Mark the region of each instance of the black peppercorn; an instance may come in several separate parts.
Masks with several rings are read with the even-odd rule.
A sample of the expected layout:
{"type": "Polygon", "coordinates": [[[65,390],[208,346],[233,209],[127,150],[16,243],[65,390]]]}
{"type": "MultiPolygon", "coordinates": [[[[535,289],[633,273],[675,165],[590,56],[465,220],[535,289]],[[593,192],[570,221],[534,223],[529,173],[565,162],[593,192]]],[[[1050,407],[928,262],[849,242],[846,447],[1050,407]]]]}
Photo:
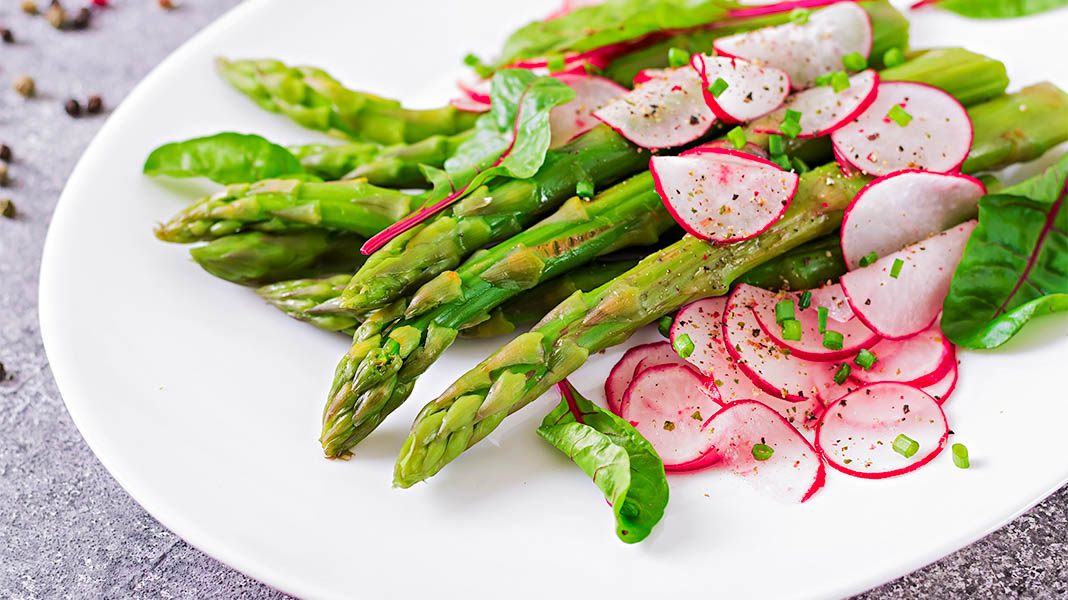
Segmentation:
{"type": "Polygon", "coordinates": [[[77,13],[75,17],[71,22],[71,28],[75,30],[83,30],[89,27],[91,16],[91,11],[87,8],[81,8],[77,13]]]}
{"type": "Polygon", "coordinates": [[[79,117],[81,114],[81,106],[78,101],[72,98],[66,101],[64,105],[64,110],[72,117],[79,117]]]}
{"type": "Polygon", "coordinates": [[[2,38],[3,42],[9,44],[14,43],[15,39],[13,33],[10,29],[6,28],[0,28],[0,38],[2,38]]]}
{"type": "Polygon", "coordinates": [[[12,153],[11,149],[8,145],[4,144],[0,144],[0,160],[6,162],[10,162],[12,158],[12,153]]]}
{"type": "Polygon", "coordinates": [[[88,114],[97,114],[101,112],[103,108],[103,104],[102,99],[99,95],[92,95],[88,100],[86,106],[86,110],[88,114]]]}

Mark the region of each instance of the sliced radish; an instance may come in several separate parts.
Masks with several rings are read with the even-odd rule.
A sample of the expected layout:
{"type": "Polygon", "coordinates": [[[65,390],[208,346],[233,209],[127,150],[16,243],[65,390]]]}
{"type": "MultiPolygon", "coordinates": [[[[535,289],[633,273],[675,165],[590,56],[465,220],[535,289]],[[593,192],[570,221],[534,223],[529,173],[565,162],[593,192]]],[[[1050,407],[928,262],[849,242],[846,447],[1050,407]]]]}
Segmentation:
{"type": "Polygon", "coordinates": [[[844,292],[839,284],[834,284],[810,290],[812,294],[811,301],[811,307],[817,308],[822,307],[827,309],[829,319],[839,323],[846,323],[853,319],[855,315],[844,292]]]}
{"type": "Polygon", "coordinates": [[[696,237],[715,242],[738,242],[754,237],[766,230],[783,215],[797,191],[799,175],[785,171],[770,161],[730,149],[701,147],[676,156],[654,157],[650,164],[657,190],[669,212],[683,228],[696,237]]]}
{"type": "Polygon", "coordinates": [[[677,471],[692,470],[704,464],[703,458],[708,448],[702,429],[704,422],[721,407],[704,385],[701,377],[690,367],[672,364],[652,367],[637,375],[627,390],[622,403],[621,417],[631,423],[653,446],[662,459],[667,470],[677,471]]]}
{"type": "Polygon", "coordinates": [[[776,67],[787,72],[795,89],[804,89],[812,86],[818,76],[842,70],[842,56],[856,52],[865,57],[870,55],[873,39],[872,24],[867,12],[852,2],[842,2],[813,13],[805,25],[791,23],[720,38],[714,42],[714,48],[721,55],[744,58],[765,65],[776,67]]]}
{"type": "Polygon", "coordinates": [[[859,388],[862,384],[853,379],[847,377],[841,384],[833,379],[843,363],[847,363],[854,371],[859,368],[850,361],[843,360],[816,364],[812,366],[811,373],[813,390],[822,406],[829,407],[844,396],[859,388]]]}
{"type": "Polygon", "coordinates": [[[859,268],[860,259],[873,252],[880,256],[894,252],[953,226],[975,215],[979,198],[987,193],[983,183],[971,176],[960,174],[946,174],[906,169],[876,179],[863,188],[846,210],[841,229],[841,245],[847,266],[851,269],[859,268]]]}
{"type": "Polygon", "coordinates": [[[865,383],[888,382],[904,383],[920,387],[937,384],[956,364],[956,349],[943,333],[938,325],[934,324],[927,330],[903,340],[882,340],[870,349],[878,359],[870,371],[859,368],[852,369],[852,378],[865,383]]]}
{"type": "Polygon", "coordinates": [[[864,112],[875,101],[879,76],[874,70],[866,70],[850,77],[850,87],[840,92],[835,92],[832,86],[820,86],[795,93],[786,99],[784,106],[755,122],[753,127],[756,131],[766,133],[781,133],[780,126],[788,109],[799,112],[801,116],[799,123],[801,128],[797,137],[805,138],[825,136],[847,124],[864,112]]]}
{"type": "Polygon", "coordinates": [[[878,176],[905,169],[920,169],[944,173],[958,170],[970,151],[973,137],[972,123],[965,108],[951,95],[936,87],[914,82],[893,81],[878,84],[876,100],[857,118],[833,132],[831,138],[838,155],[863,172],[878,176]],[[891,118],[891,111],[897,105],[911,120],[901,116],[903,125],[891,118]]]}
{"type": "Polygon", "coordinates": [[[626,351],[610,372],[605,384],[605,395],[608,409],[619,416],[623,398],[627,389],[638,372],[639,367],[649,368],[653,366],[671,364],[689,364],[678,356],[671,344],[665,341],[635,346],[626,351]]]}
{"type": "Polygon", "coordinates": [[[789,76],[782,70],[772,67],[763,67],[742,59],[694,54],[690,65],[700,74],[705,101],[718,118],[727,122],[747,122],[769,113],[782,105],[790,90],[789,76]],[[721,78],[728,86],[717,96],[707,89],[721,78]]]}
{"type": "Polygon", "coordinates": [[[550,123],[552,135],[550,148],[559,147],[598,125],[599,121],[592,116],[593,112],[610,101],[627,93],[627,89],[606,78],[587,75],[563,74],[555,76],[558,80],[575,90],[575,97],[572,101],[553,109],[550,114],[550,123]]]}
{"type": "Polygon", "coordinates": [[[956,361],[954,360],[950,369],[938,382],[925,386],[922,389],[940,404],[944,404],[947,399],[949,398],[956,387],[959,373],[956,361]]]}
{"type": "Polygon", "coordinates": [[[475,102],[489,105],[492,101],[491,96],[491,92],[492,84],[490,79],[481,79],[474,83],[468,83],[462,80],[457,80],[457,86],[463,96],[475,102]]]}
{"type": "Polygon", "coordinates": [[[900,383],[877,383],[862,388],[847,395],[824,413],[817,428],[816,445],[832,467],[844,473],[863,478],[879,479],[903,474],[916,469],[933,459],[944,447],[949,431],[945,415],[938,403],[921,389],[900,383]],[[908,458],[894,450],[894,443],[900,434],[918,443],[918,450],[908,458]]]}
{"type": "MultiPolygon", "coordinates": [[[[779,347],[790,350],[793,355],[800,358],[821,361],[832,361],[854,356],[859,350],[870,347],[880,340],[880,336],[868,328],[860,319],[852,318],[841,323],[828,318],[826,329],[837,331],[845,337],[842,350],[830,350],[823,345],[824,334],[820,332],[817,303],[806,309],[799,309],[801,293],[794,292],[779,294],[755,305],[753,309],[765,334],[779,347]],[[802,335],[800,340],[785,340],[782,336],[782,328],[776,321],[776,305],[783,301],[793,301],[795,308],[793,317],[801,323],[802,335]]],[[[837,297],[845,304],[845,297],[840,285],[834,284],[821,294],[821,299],[828,300],[837,297]]]]}
{"type": "Polygon", "coordinates": [[[977,222],[973,220],[911,245],[900,251],[884,256],[868,266],[848,272],[841,277],[841,284],[855,313],[873,330],[886,338],[903,339],[926,329],[934,322],[942,308],[943,301],[948,291],[952,275],[960,260],[968,239],[977,222]],[[899,272],[894,276],[894,264],[900,261],[899,272]]]}
{"type": "MultiPolygon", "coordinates": [[[[746,142],[745,146],[737,151],[765,159],[769,159],[769,154],[767,150],[760,146],[751,142],[746,142]]],[[[731,150],[736,150],[734,144],[728,140],[720,140],[712,141],[701,145],[700,148],[717,148],[731,150]]]]}
{"type": "Polygon", "coordinates": [[[672,344],[683,335],[688,335],[695,348],[687,360],[704,375],[713,375],[722,365],[722,324],[728,298],[724,296],[701,299],[691,303],[678,310],[670,332],[670,337],[672,344]]]}
{"type": "Polygon", "coordinates": [[[632,142],[645,148],[654,149],[668,148],[687,144],[703,136],[715,121],[715,116],[704,100],[700,76],[691,68],[686,66],[649,73],[652,78],[636,86],[634,90],[610,102],[593,113],[596,118],[604,122],[632,142]]]}
{"type": "Polygon", "coordinates": [[[812,399],[812,370],[818,363],[799,358],[778,347],[763,330],[752,308],[775,297],[774,293],[741,283],[734,290],[728,300],[723,323],[724,338],[728,352],[753,383],[771,395],[798,402],[812,399]]]}
{"type": "Polygon", "coordinates": [[[489,111],[492,107],[490,104],[484,104],[467,97],[462,97],[450,100],[450,105],[464,112],[481,113],[489,111]]]}
{"type": "Polygon", "coordinates": [[[744,477],[759,488],[787,501],[804,502],[823,486],[825,481],[825,469],[817,451],[799,432],[772,409],[757,401],[747,400],[729,404],[708,419],[704,431],[709,452],[705,459],[728,467],[732,473],[744,477]],[[769,445],[773,451],[770,457],[762,461],[755,459],[753,449],[756,444],[769,445]]]}

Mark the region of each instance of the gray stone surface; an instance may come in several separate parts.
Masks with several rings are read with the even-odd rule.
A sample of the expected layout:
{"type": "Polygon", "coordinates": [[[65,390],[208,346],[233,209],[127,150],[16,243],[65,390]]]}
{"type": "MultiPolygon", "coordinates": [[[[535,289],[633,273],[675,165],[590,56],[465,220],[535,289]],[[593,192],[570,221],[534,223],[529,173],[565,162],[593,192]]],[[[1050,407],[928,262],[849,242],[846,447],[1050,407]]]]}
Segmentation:
{"type": "MultiPolygon", "coordinates": [[[[70,170],[107,115],[69,119],[61,109],[64,98],[102,94],[107,106],[114,106],[150,69],[187,38],[237,2],[233,0],[187,0],[178,11],[164,12],[151,0],[112,0],[114,8],[97,13],[89,31],[61,33],[17,10],[21,0],[0,2],[0,22],[13,30],[18,43],[0,46],[0,140],[13,148],[12,186],[0,192],[16,201],[19,216],[14,220],[0,219],[0,359],[9,374],[0,384],[0,598],[281,598],[285,597],[196,551],[154,520],[121,489],[91,453],[68,417],[55,386],[41,343],[36,305],[39,260],[50,216],[70,170]],[[21,73],[35,77],[40,97],[27,103],[11,91],[11,81],[21,73]]],[[[920,571],[861,596],[867,600],[898,598],[1062,598],[1068,595],[1068,492],[1066,488],[997,533],[920,571]]]]}

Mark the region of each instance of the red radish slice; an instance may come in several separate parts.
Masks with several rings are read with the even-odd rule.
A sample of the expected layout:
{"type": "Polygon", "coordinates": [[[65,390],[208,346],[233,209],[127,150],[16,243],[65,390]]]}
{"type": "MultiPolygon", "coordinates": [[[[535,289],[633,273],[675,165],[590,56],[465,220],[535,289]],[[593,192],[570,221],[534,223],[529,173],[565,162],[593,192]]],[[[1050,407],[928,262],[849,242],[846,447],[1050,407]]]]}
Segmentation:
{"type": "Polygon", "coordinates": [[[773,410],[757,401],[746,400],[729,404],[710,418],[705,425],[704,432],[709,452],[705,459],[728,467],[732,473],[744,477],[759,488],[787,501],[804,502],[823,486],[825,481],[825,469],[817,451],[798,431],[773,410]],[[767,460],[759,461],[752,455],[755,444],[764,444],[771,447],[774,451],[767,460]]]}
{"type": "Polygon", "coordinates": [[[813,13],[805,25],[791,23],[720,38],[714,42],[714,48],[720,55],[743,58],[787,71],[795,89],[804,89],[812,86],[818,76],[842,70],[842,56],[856,52],[865,57],[870,55],[873,40],[872,25],[867,12],[852,2],[842,2],[813,13]]]}
{"type": "Polygon", "coordinates": [[[722,365],[722,324],[728,300],[727,296],[722,296],[699,300],[686,305],[677,313],[670,332],[670,337],[672,345],[682,335],[688,335],[694,346],[694,350],[686,360],[692,364],[704,375],[713,375],[722,365]]]}
{"type": "Polygon", "coordinates": [[[491,80],[487,79],[482,79],[475,83],[470,84],[462,80],[457,81],[457,86],[460,90],[463,96],[475,102],[486,104],[491,104],[491,80]]]}
{"type": "Polygon", "coordinates": [[[840,384],[833,379],[843,363],[847,363],[854,370],[859,368],[852,361],[842,360],[841,361],[827,362],[814,365],[811,371],[813,390],[822,406],[829,407],[843,397],[859,388],[862,384],[852,379],[848,378],[840,384]]]}
{"type": "Polygon", "coordinates": [[[780,133],[780,126],[788,109],[801,113],[799,137],[804,138],[825,136],[856,119],[862,113],[875,101],[879,76],[874,70],[866,70],[850,77],[850,87],[840,92],[835,92],[832,86],[820,86],[795,93],[786,99],[784,106],[754,123],[754,129],[759,132],[768,133],[780,133]]]}
{"type": "Polygon", "coordinates": [[[936,384],[956,365],[955,347],[945,336],[937,323],[921,333],[903,340],[883,340],[870,349],[879,359],[869,372],[854,366],[851,376],[859,381],[867,383],[884,382],[896,382],[909,384],[919,387],[936,384]]]}
{"type": "Polygon", "coordinates": [[[870,328],[884,337],[892,339],[903,339],[927,329],[937,318],[948,290],[953,273],[959,262],[969,237],[977,222],[973,220],[911,245],[900,251],[884,256],[869,266],[851,271],[841,277],[841,284],[855,313],[870,328]],[[894,264],[899,261],[899,271],[894,278],[894,264]]]}
{"type": "MultiPolygon", "coordinates": [[[[823,344],[824,334],[820,332],[818,313],[818,304],[813,304],[807,309],[800,309],[799,304],[801,293],[793,292],[773,296],[769,299],[755,305],[753,309],[765,334],[779,347],[790,350],[793,355],[803,359],[819,361],[832,361],[854,356],[859,350],[870,347],[880,341],[880,336],[871,330],[859,319],[853,318],[843,322],[838,322],[828,318],[826,329],[837,331],[844,336],[843,348],[839,350],[828,349],[823,344]],[[785,340],[782,336],[782,328],[776,321],[776,305],[783,301],[793,301],[795,307],[794,318],[801,322],[802,335],[800,340],[785,340]]],[[[834,284],[821,294],[821,299],[840,298],[844,304],[845,298],[840,285],[834,284]]]]}
{"type": "Polygon", "coordinates": [[[878,176],[905,169],[920,169],[943,173],[957,171],[970,152],[973,135],[972,123],[965,108],[952,96],[938,88],[921,83],[893,81],[879,83],[876,100],[856,119],[833,132],[831,138],[838,155],[863,172],[878,176]],[[899,107],[911,118],[904,127],[889,116],[894,105],[899,107]]]}
{"type": "Polygon", "coordinates": [[[812,295],[811,300],[811,307],[817,308],[822,307],[827,309],[829,319],[841,323],[846,323],[853,319],[855,315],[849,303],[844,291],[839,284],[834,284],[811,290],[812,295]]]}
{"type": "Polygon", "coordinates": [[[619,416],[623,398],[627,389],[636,375],[640,366],[647,368],[658,365],[673,364],[688,364],[680,358],[673,348],[671,344],[665,341],[635,346],[626,351],[610,372],[605,384],[605,395],[608,409],[619,416]]]}
{"type": "Polygon", "coordinates": [[[558,80],[575,90],[575,98],[566,104],[554,108],[550,114],[550,124],[552,135],[550,147],[555,148],[564,144],[594,128],[600,122],[591,115],[594,111],[614,99],[628,93],[627,89],[606,78],[587,75],[563,74],[555,76],[558,80]]]}
{"type": "Polygon", "coordinates": [[[859,268],[860,259],[873,252],[880,256],[894,252],[975,216],[979,199],[987,192],[982,182],[968,175],[932,173],[927,171],[907,170],[890,174],[869,183],[855,198],[846,210],[841,229],[841,245],[847,266],[851,269],[859,268]]]}
{"type": "Polygon", "coordinates": [[[727,351],[753,383],[771,395],[798,402],[812,399],[812,371],[819,363],[799,358],[776,346],[763,330],[752,307],[772,300],[776,294],[745,284],[739,284],[729,297],[723,325],[727,351]]]}
{"type": "Polygon", "coordinates": [[[461,97],[450,101],[450,105],[464,112],[481,113],[489,111],[492,108],[490,104],[484,104],[466,97],[461,97]]]}
{"type": "Polygon", "coordinates": [[[727,122],[747,122],[770,112],[782,105],[790,90],[789,76],[782,70],[772,67],[763,67],[742,59],[719,57],[696,54],[691,58],[691,66],[700,74],[705,101],[718,118],[727,122]],[[720,79],[727,83],[727,87],[717,96],[707,89],[720,79]]]}
{"type": "Polygon", "coordinates": [[[689,366],[673,365],[660,365],[648,369],[637,376],[628,388],[622,403],[621,417],[631,423],[653,446],[662,459],[667,470],[682,471],[697,468],[708,447],[701,429],[706,419],[720,409],[720,405],[710,394],[703,384],[703,380],[689,366]]]}
{"type": "Polygon", "coordinates": [[[943,448],[948,437],[948,425],[941,407],[933,398],[918,388],[898,383],[876,383],[860,389],[846,396],[825,412],[817,428],[816,445],[832,467],[844,473],[863,478],[878,479],[900,475],[914,470],[932,460],[943,448]],[[907,458],[893,449],[894,440],[903,434],[920,445],[913,457],[907,458]]]}
{"type": "Polygon", "coordinates": [[[944,404],[956,388],[959,373],[956,361],[954,360],[950,369],[938,382],[921,388],[940,404],[944,404]]]}
{"type": "Polygon", "coordinates": [[[766,160],[733,150],[717,148],[696,148],[677,157],[653,157],[650,164],[657,190],[669,212],[684,229],[698,238],[723,243],[739,242],[759,235],[777,221],[787,209],[797,190],[799,177],[796,173],[783,171],[780,167],[766,160]]]}
{"type": "Polygon", "coordinates": [[[650,73],[651,79],[637,86],[631,91],[595,111],[594,116],[607,124],[629,140],[642,147],[652,149],[668,148],[687,144],[703,136],[715,121],[715,115],[704,101],[700,76],[691,68],[687,66],[650,73]]]}

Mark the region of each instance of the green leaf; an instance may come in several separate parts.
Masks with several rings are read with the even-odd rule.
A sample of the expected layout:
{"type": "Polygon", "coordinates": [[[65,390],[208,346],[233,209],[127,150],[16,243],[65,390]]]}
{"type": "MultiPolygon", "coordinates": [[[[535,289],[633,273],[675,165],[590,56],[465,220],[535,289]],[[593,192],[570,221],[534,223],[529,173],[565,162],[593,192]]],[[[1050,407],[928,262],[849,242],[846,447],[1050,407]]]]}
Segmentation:
{"type": "Polygon", "coordinates": [[[566,454],[594,481],[612,507],[616,518],[618,538],[627,543],[635,543],[645,539],[662,517],[668,501],[669,491],[663,463],[651,445],[633,426],[582,397],[565,379],[559,386],[563,397],[560,404],[543,421],[537,432],[541,437],[566,454]]]}
{"type": "Polygon", "coordinates": [[[1064,209],[1065,197],[1068,192],[1068,154],[1040,175],[992,196],[986,196],[979,201],[979,224],[970,237],[944,303],[943,330],[953,343],[970,348],[995,348],[1014,336],[1032,317],[1068,310],[1068,214],[1064,209]]]}
{"type": "Polygon", "coordinates": [[[1068,0],[940,0],[926,3],[935,5],[969,18],[989,19],[1018,18],[1068,6],[1068,0]]]}
{"type": "Polygon", "coordinates": [[[144,174],[152,176],[165,175],[173,177],[206,177],[220,184],[250,183],[279,176],[304,174],[305,170],[298,159],[288,150],[257,135],[252,135],[226,132],[210,136],[166,144],[154,150],[146,160],[143,169],[144,174]]]}
{"type": "Polygon", "coordinates": [[[513,33],[506,42],[497,66],[502,66],[525,60],[538,59],[569,52],[580,52],[631,40],[658,31],[690,28],[715,22],[724,18],[738,4],[722,0],[608,0],[601,4],[579,8],[561,17],[551,20],[534,22],[513,33]]]}

